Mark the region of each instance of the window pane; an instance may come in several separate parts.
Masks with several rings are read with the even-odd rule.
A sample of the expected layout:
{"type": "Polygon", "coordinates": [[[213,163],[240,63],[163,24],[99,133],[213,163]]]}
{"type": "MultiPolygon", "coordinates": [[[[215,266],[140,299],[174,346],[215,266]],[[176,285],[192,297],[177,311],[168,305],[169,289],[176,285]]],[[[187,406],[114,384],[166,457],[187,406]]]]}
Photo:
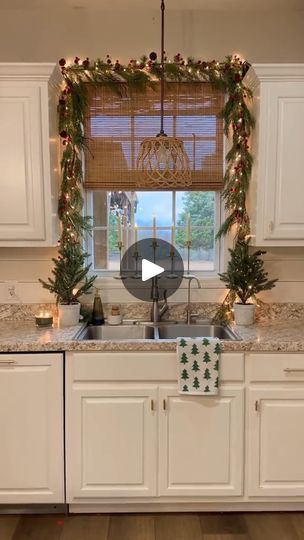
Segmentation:
{"type": "Polygon", "coordinates": [[[108,218],[107,213],[107,198],[108,194],[104,191],[97,191],[93,197],[93,222],[95,227],[100,227],[98,226],[106,227],[108,218]]]}
{"type": "Polygon", "coordinates": [[[170,227],[173,221],[172,212],[172,192],[136,192],[137,196],[137,207],[135,215],[135,222],[140,227],[149,226],[147,227],[152,227],[153,221],[153,216],[156,216],[157,222],[157,226],[165,226],[170,227]]]}
{"type": "Polygon", "coordinates": [[[214,257],[215,253],[214,247],[215,247],[215,192],[178,192],[176,195],[176,221],[177,225],[176,238],[176,247],[180,252],[184,260],[185,268],[187,267],[187,250],[185,246],[187,236],[186,235],[187,216],[190,215],[191,225],[191,231],[190,270],[211,271],[215,269],[214,257]]]}
{"type": "Polygon", "coordinates": [[[107,230],[95,230],[94,233],[93,238],[94,260],[94,268],[107,269],[107,230]]]}

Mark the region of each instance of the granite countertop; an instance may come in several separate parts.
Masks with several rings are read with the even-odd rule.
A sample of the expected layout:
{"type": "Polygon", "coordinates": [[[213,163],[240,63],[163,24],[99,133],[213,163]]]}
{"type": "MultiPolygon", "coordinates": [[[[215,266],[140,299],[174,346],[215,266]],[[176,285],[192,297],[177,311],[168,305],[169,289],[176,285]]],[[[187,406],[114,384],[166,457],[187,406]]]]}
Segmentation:
{"type": "MultiPolygon", "coordinates": [[[[84,325],[80,324],[76,326],[63,328],[56,327],[44,330],[36,328],[32,321],[16,321],[1,320],[0,325],[0,352],[59,351],[128,351],[132,350],[161,351],[174,351],[176,346],[175,340],[143,340],[103,341],[77,341],[77,336],[84,325]]],[[[304,351],[304,319],[266,321],[247,327],[235,326],[234,329],[242,339],[241,341],[234,341],[222,340],[223,352],[262,351],[273,352],[277,351],[298,352],[304,351]]]]}

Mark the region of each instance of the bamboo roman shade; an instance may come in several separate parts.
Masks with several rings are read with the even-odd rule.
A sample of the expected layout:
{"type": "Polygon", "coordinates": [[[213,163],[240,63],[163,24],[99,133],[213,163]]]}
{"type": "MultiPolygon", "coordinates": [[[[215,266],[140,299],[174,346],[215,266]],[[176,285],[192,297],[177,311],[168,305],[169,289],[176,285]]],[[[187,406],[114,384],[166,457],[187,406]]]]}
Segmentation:
{"type": "MultiPolygon", "coordinates": [[[[103,86],[89,87],[88,98],[88,112],[85,122],[85,133],[87,148],[85,158],[85,188],[90,189],[102,189],[112,191],[135,191],[139,189],[141,172],[136,170],[136,162],[142,138],[155,136],[159,132],[160,120],[160,89],[158,83],[155,90],[149,88],[145,93],[135,91],[121,98],[115,91],[103,86]]],[[[224,94],[207,83],[188,82],[184,83],[167,83],[165,93],[165,114],[164,127],[167,135],[181,138],[190,161],[192,184],[187,190],[221,190],[223,179],[223,145],[224,141],[223,130],[223,121],[217,117],[224,105],[224,94]]]]}

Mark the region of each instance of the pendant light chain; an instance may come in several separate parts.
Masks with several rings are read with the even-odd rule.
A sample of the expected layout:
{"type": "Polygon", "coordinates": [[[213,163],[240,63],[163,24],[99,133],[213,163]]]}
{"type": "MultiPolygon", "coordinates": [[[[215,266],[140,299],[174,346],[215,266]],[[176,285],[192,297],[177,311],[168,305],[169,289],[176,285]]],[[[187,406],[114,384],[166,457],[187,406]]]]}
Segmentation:
{"type": "Polygon", "coordinates": [[[161,89],[161,120],[160,135],[163,136],[165,135],[164,130],[164,86],[165,82],[164,77],[164,33],[165,29],[164,24],[164,19],[165,5],[164,0],[161,0],[161,81],[160,79],[161,86],[160,91],[161,89]]]}
{"type": "Polygon", "coordinates": [[[155,137],[143,139],[140,145],[139,153],[137,161],[137,170],[142,173],[138,176],[137,184],[139,188],[158,189],[185,189],[192,184],[188,155],[185,151],[183,141],[177,137],[169,136],[164,132],[164,108],[165,86],[165,56],[164,43],[165,23],[164,19],[165,9],[165,5],[164,0],[161,0],[161,37],[160,72],[160,131],[155,137]]]}

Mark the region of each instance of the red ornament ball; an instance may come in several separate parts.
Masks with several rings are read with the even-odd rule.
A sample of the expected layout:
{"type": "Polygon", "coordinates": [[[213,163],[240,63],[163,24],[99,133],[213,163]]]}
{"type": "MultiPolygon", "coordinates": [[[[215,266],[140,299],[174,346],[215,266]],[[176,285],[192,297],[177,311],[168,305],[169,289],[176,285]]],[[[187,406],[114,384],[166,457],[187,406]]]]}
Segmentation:
{"type": "Polygon", "coordinates": [[[66,130],[62,130],[60,133],[60,137],[64,138],[65,140],[68,136],[68,134],[66,130]]]}
{"type": "Polygon", "coordinates": [[[75,65],[76,64],[79,64],[80,58],[76,56],[74,60],[75,65]]]}
{"type": "Polygon", "coordinates": [[[151,52],[149,55],[150,60],[152,61],[156,61],[157,57],[157,53],[155,52],[151,52]]]}
{"type": "Polygon", "coordinates": [[[234,78],[234,81],[238,83],[239,82],[241,81],[241,77],[240,74],[236,74],[234,78]]]}
{"type": "Polygon", "coordinates": [[[62,57],[59,61],[59,65],[62,67],[64,67],[66,63],[66,60],[63,58],[62,57]]]}
{"type": "Polygon", "coordinates": [[[88,66],[89,68],[90,62],[88,56],[82,63],[83,67],[87,68],[88,66]]]}
{"type": "Polygon", "coordinates": [[[110,63],[112,63],[110,58],[107,59],[107,64],[110,65],[112,64],[110,63]]]}
{"type": "Polygon", "coordinates": [[[59,99],[59,104],[63,106],[64,104],[65,106],[65,100],[62,98],[59,99]]]}

